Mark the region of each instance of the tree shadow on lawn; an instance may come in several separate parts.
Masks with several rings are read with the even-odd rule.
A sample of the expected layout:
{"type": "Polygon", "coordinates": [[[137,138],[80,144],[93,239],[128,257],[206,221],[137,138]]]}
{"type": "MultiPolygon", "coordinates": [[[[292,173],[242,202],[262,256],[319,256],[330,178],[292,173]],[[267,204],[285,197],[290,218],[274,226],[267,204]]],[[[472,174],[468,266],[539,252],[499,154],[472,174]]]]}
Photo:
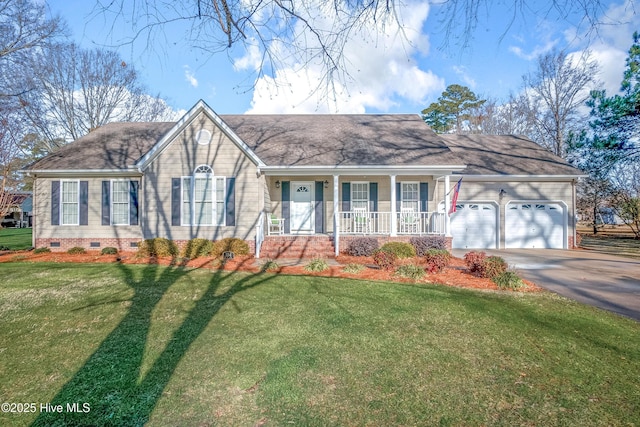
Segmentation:
{"type": "Polygon", "coordinates": [[[141,372],[154,309],[171,286],[191,271],[179,266],[162,267],[157,265],[148,265],[143,269],[141,277],[137,278],[135,269],[119,263],[119,268],[127,285],[135,291],[127,314],[68,383],[67,382],[51,401],[51,405],[62,405],[62,413],[41,412],[34,422],[33,426],[70,425],[142,425],[148,422],[149,418],[178,364],[191,346],[223,306],[236,294],[262,284],[271,279],[273,275],[248,275],[244,277],[220,270],[214,271],[204,293],[174,333],[165,348],[141,379],[141,372]],[[88,403],[91,410],[87,413],[67,412],[67,404],[79,403],[79,410],[83,409],[82,403],[88,403]],[[231,280],[231,287],[219,293],[231,280]]]}

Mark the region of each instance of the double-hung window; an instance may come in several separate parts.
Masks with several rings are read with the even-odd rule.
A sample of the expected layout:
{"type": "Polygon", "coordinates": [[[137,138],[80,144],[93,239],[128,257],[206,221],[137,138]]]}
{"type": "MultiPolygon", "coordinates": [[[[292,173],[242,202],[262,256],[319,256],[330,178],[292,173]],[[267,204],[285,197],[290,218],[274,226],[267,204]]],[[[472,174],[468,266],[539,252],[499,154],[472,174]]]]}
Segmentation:
{"type": "Polygon", "coordinates": [[[111,216],[111,225],[129,225],[130,221],[130,180],[115,180],[111,182],[111,198],[112,202],[111,209],[112,209],[111,216]]]}
{"type": "Polygon", "coordinates": [[[351,182],[351,205],[352,209],[369,209],[369,182],[351,182]]]}
{"type": "Polygon", "coordinates": [[[60,205],[61,213],[61,225],[79,225],[79,181],[61,181],[61,201],[60,205]]]}
{"type": "Polygon", "coordinates": [[[212,169],[208,166],[204,165],[197,168],[192,176],[186,177],[182,177],[181,183],[182,207],[181,223],[185,226],[190,225],[225,225],[225,177],[214,177],[212,169]]]}
{"type": "Polygon", "coordinates": [[[401,209],[411,209],[415,212],[419,211],[420,204],[419,191],[419,183],[415,182],[403,182],[401,188],[401,209]]]}

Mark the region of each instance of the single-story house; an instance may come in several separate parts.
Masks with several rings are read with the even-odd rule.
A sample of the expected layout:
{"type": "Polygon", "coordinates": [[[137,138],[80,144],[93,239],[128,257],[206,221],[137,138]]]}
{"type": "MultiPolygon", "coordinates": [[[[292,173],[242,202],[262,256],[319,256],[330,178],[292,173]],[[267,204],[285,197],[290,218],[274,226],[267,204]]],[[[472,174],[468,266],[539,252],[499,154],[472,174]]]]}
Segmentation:
{"type": "Polygon", "coordinates": [[[571,248],[575,240],[575,183],[581,172],[526,138],[515,136],[462,135],[437,135],[416,115],[217,115],[202,99],[177,122],[149,123],[111,123],[96,130],[30,165],[24,172],[34,177],[34,246],[62,250],[77,246],[96,248],[111,246],[130,251],[144,238],[163,237],[182,243],[196,237],[214,240],[233,236],[247,241],[258,257],[338,254],[354,236],[373,236],[385,241],[424,235],[443,235],[454,248],[571,248]]]}
{"type": "Polygon", "coordinates": [[[31,192],[17,192],[9,194],[8,207],[9,205],[8,213],[2,218],[1,225],[3,227],[18,227],[22,228],[31,227],[32,223],[32,196],[31,192]]]}

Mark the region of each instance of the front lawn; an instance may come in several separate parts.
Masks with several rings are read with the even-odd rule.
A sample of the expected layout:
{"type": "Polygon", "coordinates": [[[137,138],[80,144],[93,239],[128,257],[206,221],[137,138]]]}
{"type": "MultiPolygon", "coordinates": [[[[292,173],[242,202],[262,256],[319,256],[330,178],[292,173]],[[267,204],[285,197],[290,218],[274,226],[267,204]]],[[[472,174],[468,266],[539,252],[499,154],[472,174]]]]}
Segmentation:
{"type": "Polygon", "coordinates": [[[7,247],[11,250],[23,250],[32,246],[32,228],[0,228],[0,247],[7,247]]]}
{"type": "Polygon", "coordinates": [[[374,282],[332,278],[222,272],[153,265],[21,263],[0,263],[0,394],[2,402],[35,403],[35,413],[0,412],[0,425],[214,425],[596,425],[640,425],[640,324],[545,292],[528,294],[472,291],[441,286],[374,282]]]}

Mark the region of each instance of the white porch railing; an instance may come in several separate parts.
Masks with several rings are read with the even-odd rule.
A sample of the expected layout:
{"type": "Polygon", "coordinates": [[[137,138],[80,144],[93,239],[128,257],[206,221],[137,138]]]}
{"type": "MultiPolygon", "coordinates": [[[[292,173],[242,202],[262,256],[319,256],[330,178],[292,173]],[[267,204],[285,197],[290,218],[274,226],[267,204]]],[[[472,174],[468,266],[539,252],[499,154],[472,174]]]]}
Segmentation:
{"type": "MultiPolygon", "coordinates": [[[[390,212],[374,212],[349,211],[345,212],[339,212],[338,216],[339,222],[339,234],[387,235],[391,234],[391,218],[394,213],[390,212]]],[[[445,214],[436,212],[395,212],[397,228],[396,233],[399,235],[419,235],[430,234],[445,235],[445,214]]]]}
{"type": "Polygon", "coordinates": [[[265,218],[264,212],[260,212],[259,218],[256,227],[256,236],[255,255],[256,259],[260,257],[261,246],[264,240],[264,236],[265,218]]]}

